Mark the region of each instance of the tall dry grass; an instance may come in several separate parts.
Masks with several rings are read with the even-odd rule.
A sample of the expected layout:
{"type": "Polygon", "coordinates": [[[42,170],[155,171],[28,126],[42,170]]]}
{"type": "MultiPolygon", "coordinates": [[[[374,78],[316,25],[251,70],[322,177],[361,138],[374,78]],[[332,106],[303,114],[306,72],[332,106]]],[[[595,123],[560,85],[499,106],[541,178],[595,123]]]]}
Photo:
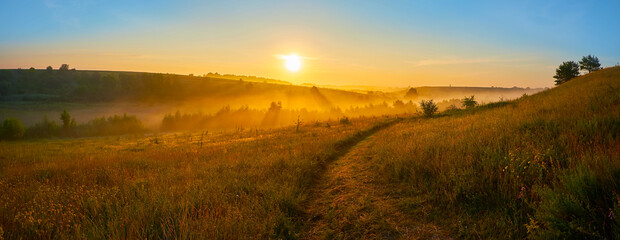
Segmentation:
{"type": "Polygon", "coordinates": [[[307,188],[322,170],[322,165],[359,133],[389,119],[378,118],[352,119],[347,125],[334,122],[304,125],[297,133],[293,127],[270,130],[248,130],[230,133],[211,133],[204,136],[201,131],[162,135],[20,142],[0,142],[0,225],[5,239],[24,238],[86,238],[90,239],[147,238],[175,239],[180,238],[213,239],[291,238],[296,234],[294,220],[300,212],[299,205],[307,196],[307,188]]]}
{"type": "Polygon", "coordinates": [[[393,196],[401,198],[402,210],[430,218],[449,226],[454,233],[461,237],[504,238],[559,238],[574,237],[619,239],[620,227],[617,217],[620,211],[620,67],[595,72],[575,79],[560,86],[532,96],[527,96],[514,101],[452,113],[451,115],[432,119],[416,119],[396,125],[378,134],[376,147],[370,150],[376,157],[371,160],[377,170],[375,177],[392,186],[395,192],[393,196]]]}

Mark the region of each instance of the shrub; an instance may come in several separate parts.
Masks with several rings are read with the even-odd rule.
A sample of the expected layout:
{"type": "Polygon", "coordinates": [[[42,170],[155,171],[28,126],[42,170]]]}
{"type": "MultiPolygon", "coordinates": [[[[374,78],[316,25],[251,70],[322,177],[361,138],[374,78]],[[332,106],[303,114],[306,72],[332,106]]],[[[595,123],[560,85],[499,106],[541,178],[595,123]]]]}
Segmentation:
{"type": "Polygon", "coordinates": [[[87,135],[96,135],[100,136],[107,135],[112,135],[131,134],[143,132],[145,129],[142,123],[135,115],[130,115],[124,114],[121,116],[117,115],[111,116],[106,119],[105,117],[97,118],[90,121],[85,127],[88,131],[87,135]]]}
{"type": "Polygon", "coordinates": [[[23,125],[18,119],[13,118],[9,118],[4,120],[1,133],[2,137],[7,139],[14,140],[19,139],[23,137],[25,132],[25,129],[23,125]]]}
{"type": "Polygon", "coordinates": [[[463,100],[463,105],[466,109],[470,109],[475,107],[477,104],[478,103],[474,100],[474,96],[473,95],[470,97],[465,97],[463,100]]]}
{"type": "Polygon", "coordinates": [[[432,117],[438,109],[437,105],[432,99],[427,101],[423,100],[420,103],[420,104],[423,110],[424,116],[428,117],[432,117]]]}
{"type": "Polygon", "coordinates": [[[339,120],[341,124],[351,124],[351,122],[349,118],[345,116],[346,117],[344,117],[339,120]]]}
{"type": "Polygon", "coordinates": [[[48,137],[57,136],[58,134],[59,127],[56,122],[51,120],[50,120],[46,115],[41,122],[36,124],[33,126],[28,128],[26,134],[29,137],[48,137]]]}

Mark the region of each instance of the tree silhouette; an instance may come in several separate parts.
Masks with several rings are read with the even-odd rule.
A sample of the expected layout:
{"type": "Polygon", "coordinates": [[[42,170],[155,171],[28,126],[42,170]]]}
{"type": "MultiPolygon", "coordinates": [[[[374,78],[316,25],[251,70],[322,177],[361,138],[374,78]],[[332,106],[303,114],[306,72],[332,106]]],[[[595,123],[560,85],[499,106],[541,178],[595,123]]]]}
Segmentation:
{"type": "Polygon", "coordinates": [[[4,120],[1,131],[2,135],[4,138],[14,140],[19,139],[23,137],[25,132],[25,129],[23,125],[18,119],[12,118],[8,118],[4,120]]]}
{"type": "Polygon", "coordinates": [[[63,128],[66,129],[70,128],[71,127],[75,124],[75,120],[71,118],[71,115],[65,110],[61,113],[60,118],[63,123],[63,128]]]}
{"type": "Polygon", "coordinates": [[[420,103],[420,104],[423,110],[424,115],[427,117],[432,117],[438,109],[437,105],[432,99],[427,101],[423,100],[420,103]]]}
{"type": "Polygon", "coordinates": [[[404,108],[406,106],[404,102],[400,100],[396,100],[393,104],[394,107],[397,108],[404,108]]]}
{"type": "Polygon", "coordinates": [[[408,88],[410,89],[406,92],[405,97],[408,98],[416,98],[418,97],[418,93],[416,89],[414,88],[408,88]]]}
{"type": "Polygon", "coordinates": [[[570,80],[575,77],[579,76],[579,66],[576,62],[572,61],[566,61],[561,64],[556,70],[556,75],[554,76],[556,85],[558,85],[566,82],[570,80]]]}
{"type": "Polygon", "coordinates": [[[59,67],[59,71],[64,72],[69,70],[69,65],[67,64],[62,64],[60,68],[59,67]]]}
{"type": "Polygon", "coordinates": [[[478,104],[477,103],[474,99],[474,98],[473,94],[470,98],[466,97],[463,99],[463,106],[467,109],[469,109],[474,107],[478,104]]]}
{"type": "Polygon", "coordinates": [[[599,60],[597,57],[590,55],[586,56],[584,56],[581,61],[579,61],[580,67],[579,65],[580,70],[586,70],[589,72],[588,73],[599,70],[601,65],[600,64],[599,60]]]}

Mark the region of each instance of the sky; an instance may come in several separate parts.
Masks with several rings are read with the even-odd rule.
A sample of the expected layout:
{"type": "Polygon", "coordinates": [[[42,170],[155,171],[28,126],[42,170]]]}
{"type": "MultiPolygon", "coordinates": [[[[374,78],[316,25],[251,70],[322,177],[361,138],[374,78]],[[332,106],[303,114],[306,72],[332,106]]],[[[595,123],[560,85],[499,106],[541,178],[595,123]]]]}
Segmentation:
{"type": "Polygon", "coordinates": [[[212,72],[266,77],[289,81],[296,84],[388,86],[393,87],[422,86],[447,86],[552,87],[556,68],[563,61],[577,61],[584,55],[593,54],[599,58],[603,66],[614,66],[620,62],[620,1],[450,1],[446,0],[424,1],[326,1],[246,1],[148,0],[0,0],[0,68],[44,68],[50,65],[55,68],[65,63],[79,70],[109,70],[138,71],[200,75],[212,72]],[[288,70],[282,56],[295,54],[301,57],[301,68],[295,72],[288,70]]]}

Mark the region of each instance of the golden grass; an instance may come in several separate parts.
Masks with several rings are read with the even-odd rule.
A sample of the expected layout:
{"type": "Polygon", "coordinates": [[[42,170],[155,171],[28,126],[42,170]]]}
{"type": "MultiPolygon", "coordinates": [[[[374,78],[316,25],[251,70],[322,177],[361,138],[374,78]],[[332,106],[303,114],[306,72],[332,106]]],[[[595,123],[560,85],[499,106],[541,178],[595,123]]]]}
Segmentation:
{"type": "Polygon", "coordinates": [[[298,133],[291,127],[272,130],[254,130],[241,132],[208,134],[200,147],[201,132],[190,132],[164,135],[136,136],[25,142],[0,142],[0,224],[5,238],[167,238],[206,238],[235,239],[285,237],[294,235],[295,227],[291,219],[295,219],[300,204],[307,196],[307,188],[321,172],[326,161],[359,132],[387,120],[382,118],[353,119],[351,124],[330,123],[332,127],[309,125],[303,126],[298,133]]]}
{"type": "Polygon", "coordinates": [[[461,238],[562,238],[578,236],[585,238],[619,238],[620,228],[616,216],[620,211],[620,80],[620,67],[594,72],[547,91],[507,103],[448,113],[433,119],[409,118],[381,131],[394,122],[390,117],[353,119],[351,124],[307,124],[297,133],[294,127],[276,129],[214,133],[190,132],[161,135],[10,142],[0,142],[0,238],[107,238],[199,238],[234,239],[320,237],[385,237],[378,233],[393,232],[390,236],[414,237],[407,228],[435,226],[427,222],[433,221],[461,238]],[[304,225],[313,215],[326,209],[327,213],[316,225],[330,228],[304,233],[304,225]],[[375,133],[371,146],[348,152],[356,143],[375,133]],[[349,225],[335,222],[342,218],[351,220],[349,225]],[[364,195],[368,191],[376,191],[375,195],[364,195]]]}
{"type": "Polygon", "coordinates": [[[565,236],[602,237],[620,234],[618,220],[609,217],[611,212],[619,210],[620,170],[620,67],[596,72],[577,78],[558,87],[508,103],[502,107],[490,108],[486,107],[428,120],[418,119],[400,123],[376,135],[377,146],[369,150],[375,157],[372,162],[376,178],[393,187],[402,204],[402,210],[410,212],[416,216],[425,216],[450,227],[455,235],[463,237],[521,238],[527,236],[535,238],[552,238],[565,236]],[[570,186],[565,180],[580,172],[586,172],[595,178],[594,185],[602,191],[590,194],[572,194],[587,192],[588,186],[570,186]],[[578,213],[591,212],[591,219],[573,213],[571,209],[580,209],[578,213]]]}

